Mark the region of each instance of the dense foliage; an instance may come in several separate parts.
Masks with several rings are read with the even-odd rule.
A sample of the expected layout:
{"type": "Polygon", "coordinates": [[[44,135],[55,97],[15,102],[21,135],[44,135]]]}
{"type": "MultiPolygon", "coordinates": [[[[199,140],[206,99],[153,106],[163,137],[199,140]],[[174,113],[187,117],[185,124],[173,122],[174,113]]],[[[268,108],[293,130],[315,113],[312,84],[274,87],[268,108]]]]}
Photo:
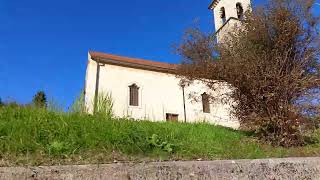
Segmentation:
{"type": "Polygon", "coordinates": [[[317,28],[320,19],[312,14],[313,0],[270,0],[268,4],[252,12],[247,12],[245,19],[241,22],[241,28],[236,28],[222,39],[220,43],[216,43],[214,34],[206,34],[197,29],[190,30],[182,43],[178,48],[178,53],[184,58],[178,73],[182,78],[184,82],[191,82],[195,80],[204,81],[213,91],[217,84],[227,84],[233,91],[228,93],[226,97],[230,99],[225,102],[237,102],[233,112],[241,120],[242,125],[253,127],[259,137],[276,145],[289,146],[303,145],[305,143],[301,129],[309,121],[307,117],[311,113],[305,113],[312,111],[312,116],[319,116],[319,105],[319,90],[320,85],[319,60],[320,43],[317,28]]]}

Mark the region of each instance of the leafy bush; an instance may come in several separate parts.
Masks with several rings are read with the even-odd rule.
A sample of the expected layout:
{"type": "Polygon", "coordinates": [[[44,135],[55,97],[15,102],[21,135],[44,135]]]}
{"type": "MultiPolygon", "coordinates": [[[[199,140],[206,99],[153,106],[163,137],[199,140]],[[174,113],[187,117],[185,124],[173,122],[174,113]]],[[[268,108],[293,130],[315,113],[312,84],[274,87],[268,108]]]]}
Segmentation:
{"type": "Polygon", "coordinates": [[[247,12],[244,20],[240,22],[242,27],[235,29],[223,37],[220,44],[215,42],[215,34],[206,34],[197,29],[189,30],[182,44],[178,48],[178,52],[183,58],[182,64],[177,72],[185,82],[201,81],[205,83],[213,90],[218,86],[224,85],[233,91],[225,93],[226,102],[237,102],[233,112],[241,121],[242,125],[254,127],[258,136],[262,139],[270,142],[275,145],[287,146],[297,146],[305,144],[303,135],[298,128],[305,122],[304,114],[300,114],[301,108],[297,100],[302,99],[310,105],[315,98],[319,98],[319,94],[310,94],[311,89],[319,89],[320,85],[320,48],[319,44],[320,40],[317,30],[319,23],[319,18],[312,13],[313,0],[271,0],[266,6],[252,12],[247,12]],[[313,98],[304,98],[309,95],[313,98]]]}
{"type": "Polygon", "coordinates": [[[170,143],[166,142],[168,141],[163,141],[157,134],[153,134],[152,136],[147,139],[148,142],[152,149],[153,148],[158,148],[169,153],[172,153],[174,150],[174,145],[170,143]]]}
{"type": "Polygon", "coordinates": [[[68,149],[65,144],[65,143],[57,141],[52,141],[54,142],[50,143],[48,150],[49,150],[49,154],[57,155],[58,154],[62,154],[66,151],[68,150],[68,149]]]}

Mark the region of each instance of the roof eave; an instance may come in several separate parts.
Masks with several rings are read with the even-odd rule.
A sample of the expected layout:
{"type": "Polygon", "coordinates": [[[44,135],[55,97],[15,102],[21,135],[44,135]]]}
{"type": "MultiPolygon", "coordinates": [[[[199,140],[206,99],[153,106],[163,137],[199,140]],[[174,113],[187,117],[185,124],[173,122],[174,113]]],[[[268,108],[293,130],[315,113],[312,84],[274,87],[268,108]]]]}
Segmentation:
{"type": "Polygon", "coordinates": [[[164,73],[175,74],[175,68],[167,68],[159,67],[148,65],[139,64],[135,63],[119,61],[109,58],[98,57],[92,56],[92,58],[91,59],[101,63],[115,65],[132,68],[139,69],[147,70],[152,71],[160,72],[164,73]]]}
{"type": "Polygon", "coordinates": [[[208,8],[209,10],[213,10],[216,6],[220,0],[213,0],[209,6],[208,8]]]}

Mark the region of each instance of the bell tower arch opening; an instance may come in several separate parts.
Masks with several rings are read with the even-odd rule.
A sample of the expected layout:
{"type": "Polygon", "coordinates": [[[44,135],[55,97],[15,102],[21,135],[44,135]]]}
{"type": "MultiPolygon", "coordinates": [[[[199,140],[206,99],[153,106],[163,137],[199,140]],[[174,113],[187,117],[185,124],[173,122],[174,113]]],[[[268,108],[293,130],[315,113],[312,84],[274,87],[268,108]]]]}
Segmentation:
{"type": "Polygon", "coordinates": [[[236,26],[239,21],[243,20],[245,11],[251,11],[251,0],[212,0],[212,2],[209,6],[209,10],[213,11],[214,17],[215,30],[217,37],[218,41],[222,39],[222,37],[232,30],[231,26],[236,26]]]}

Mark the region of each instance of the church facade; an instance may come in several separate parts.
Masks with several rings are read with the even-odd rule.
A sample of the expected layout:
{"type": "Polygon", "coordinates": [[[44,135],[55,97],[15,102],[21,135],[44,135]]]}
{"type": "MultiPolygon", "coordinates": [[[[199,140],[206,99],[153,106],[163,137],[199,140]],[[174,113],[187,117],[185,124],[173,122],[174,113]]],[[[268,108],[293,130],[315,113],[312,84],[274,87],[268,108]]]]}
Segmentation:
{"type": "MultiPolygon", "coordinates": [[[[175,70],[177,65],[148,60],[120,56],[97,52],[89,52],[85,83],[85,101],[89,112],[94,113],[95,104],[95,98],[101,93],[107,93],[111,95],[114,103],[113,111],[116,116],[121,117],[128,117],[139,120],[160,121],[176,121],[193,123],[196,122],[207,122],[213,124],[234,128],[238,128],[240,124],[236,118],[231,115],[231,105],[218,100],[230,89],[221,85],[213,91],[207,88],[205,84],[197,82],[187,86],[181,85],[180,80],[175,74],[175,70]],[[218,97],[213,103],[209,100],[209,96],[218,97]]],[[[209,9],[213,10],[215,17],[215,21],[217,33],[223,32],[227,27],[227,23],[239,21],[239,2],[243,11],[245,11],[243,4],[250,6],[250,0],[214,0],[210,5],[209,9]]]]}

